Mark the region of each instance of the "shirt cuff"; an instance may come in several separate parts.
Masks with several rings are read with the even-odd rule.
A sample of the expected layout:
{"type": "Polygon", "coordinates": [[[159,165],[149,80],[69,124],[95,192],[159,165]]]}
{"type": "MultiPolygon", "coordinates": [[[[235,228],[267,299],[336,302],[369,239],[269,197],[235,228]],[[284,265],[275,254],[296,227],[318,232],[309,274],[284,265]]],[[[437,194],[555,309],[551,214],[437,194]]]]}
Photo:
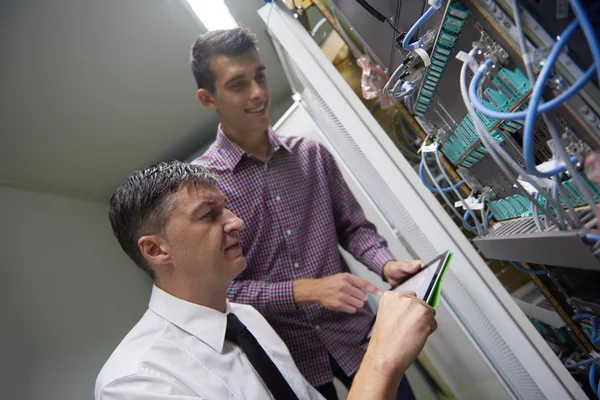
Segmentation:
{"type": "Polygon", "coordinates": [[[288,312],[292,312],[297,310],[297,305],[295,304],[293,292],[293,281],[286,281],[284,282],[270,283],[270,296],[269,307],[270,311],[275,313],[288,312]]]}
{"type": "Polygon", "coordinates": [[[383,269],[384,265],[388,262],[396,259],[391,252],[387,247],[380,248],[372,248],[362,255],[363,263],[380,276],[385,280],[385,278],[383,275],[383,269]]]}

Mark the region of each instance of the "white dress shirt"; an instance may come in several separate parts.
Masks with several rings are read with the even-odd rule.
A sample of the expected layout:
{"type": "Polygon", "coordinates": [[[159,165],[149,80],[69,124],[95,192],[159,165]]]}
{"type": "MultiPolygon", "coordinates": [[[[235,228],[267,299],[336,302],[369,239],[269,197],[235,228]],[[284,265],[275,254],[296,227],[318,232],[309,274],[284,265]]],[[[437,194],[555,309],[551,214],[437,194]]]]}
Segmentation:
{"type": "Polygon", "coordinates": [[[233,312],[245,324],[279,369],[299,399],[312,399],[319,400],[324,399],[305,379],[296,366],[287,347],[259,312],[251,306],[227,302],[225,313],[179,299],[154,286],[148,309],[141,319],[118,346],[100,372],[95,385],[95,400],[127,399],[132,400],[175,399],[179,400],[198,399],[273,399],[272,395],[241,349],[224,338],[227,321],[226,313],[233,312]]]}

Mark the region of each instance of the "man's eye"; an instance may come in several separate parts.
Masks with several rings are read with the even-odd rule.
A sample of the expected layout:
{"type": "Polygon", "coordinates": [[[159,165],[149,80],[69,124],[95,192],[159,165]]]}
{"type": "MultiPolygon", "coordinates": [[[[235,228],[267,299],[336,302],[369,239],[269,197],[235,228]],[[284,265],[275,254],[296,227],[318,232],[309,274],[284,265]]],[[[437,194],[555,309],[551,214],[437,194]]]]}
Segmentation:
{"type": "Polygon", "coordinates": [[[247,85],[247,82],[243,81],[239,81],[230,86],[232,90],[236,90],[235,91],[244,89],[247,85]]]}
{"type": "Polygon", "coordinates": [[[211,212],[208,212],[204,214],[200,217],[201,220],[210,219],[214,216],[214,211],[209,211],[211,212]]]}

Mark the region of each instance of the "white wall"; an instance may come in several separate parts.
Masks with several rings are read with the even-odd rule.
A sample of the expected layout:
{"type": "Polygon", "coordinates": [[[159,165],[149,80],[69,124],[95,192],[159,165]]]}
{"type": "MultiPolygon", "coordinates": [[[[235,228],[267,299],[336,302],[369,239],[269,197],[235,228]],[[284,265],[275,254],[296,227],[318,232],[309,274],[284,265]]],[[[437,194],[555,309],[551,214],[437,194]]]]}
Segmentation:
{"type": "Polygon", "coordinates": [[[2,277],[0,300],[2,315],[0,326],[0,398],[13,400],[28,399],[52,400],[91,399],[96,375],[112,351],[146,309],[151,281],[130,262],[112,234],[108,220],[108,204],[72,199],[14,189],[0,186],[0,241],[2,277]]]}

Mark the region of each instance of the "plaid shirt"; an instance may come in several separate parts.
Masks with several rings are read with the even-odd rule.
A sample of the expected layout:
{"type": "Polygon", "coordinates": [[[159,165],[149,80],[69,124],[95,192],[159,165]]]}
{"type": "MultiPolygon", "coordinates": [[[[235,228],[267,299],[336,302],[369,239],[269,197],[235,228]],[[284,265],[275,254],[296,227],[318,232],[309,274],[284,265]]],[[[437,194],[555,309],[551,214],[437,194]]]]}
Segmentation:
{"type": "Polygon", "coordinates": [[[220,176],[219,185],[228,198],[228,208],[245,221],[246,227],[241,233],[242,246],[248,262],[247,269],[233,281],[228,290],[228,298],[234,302],[250,304],[260,311],[285,342],[300,370],[314,387],[334,380],[327,353],[332,355],[348,376],[352,376],[357,370],[365,352],[359,346],[373,319],[373,313],[367,304],[354,314],[330,311],[318,304],[297,307],[294,301],[292,283],[295,279],[321,278],[348,270],[338,249],[338,242],[357,259],[381,276],[383,265],[394,258],[372,224],[367,221],[361,208],[345,182],[332,156],[323,146],[308,138],[280,136],[269,128],[268,133],[272,148],[271,156],[264,162],[247,153],[225,136],[219,127],[217,139],[204,155],[193,161],[208,167],[220,176]]]}

